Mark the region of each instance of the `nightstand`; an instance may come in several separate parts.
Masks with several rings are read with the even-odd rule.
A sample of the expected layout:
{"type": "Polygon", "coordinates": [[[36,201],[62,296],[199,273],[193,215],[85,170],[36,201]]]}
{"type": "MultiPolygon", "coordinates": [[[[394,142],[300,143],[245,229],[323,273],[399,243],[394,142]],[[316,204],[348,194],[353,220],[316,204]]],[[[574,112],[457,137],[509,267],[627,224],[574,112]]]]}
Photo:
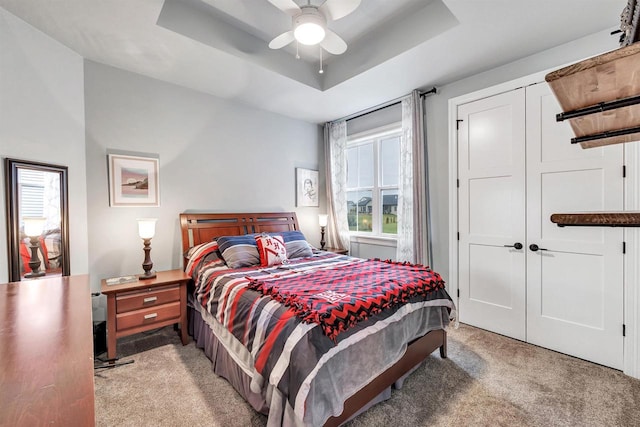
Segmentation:
{"type": "Polygon", "coordinates": [[[117,338],[122,337],[173,324],[179,324],[181,340],[183,345],[188,344],[187,325],[187,284],[191,278],[183,271],[179,269],[175,270],[157,272],[155,278],[149,279],[141,279],[136,282],[123,284],[107,285],[104,278],[101,283],[101,292],[107,296],[107,354],[109,359],[115,359],[117,338]]]}
{"type": "Polygon", "coordinates": [[[348,255],[349,251],[348,249],[344,249],[332,248],[325,247],[323,250],[328,252],[332,252],[338,254],[344,255],[348,255]]]}

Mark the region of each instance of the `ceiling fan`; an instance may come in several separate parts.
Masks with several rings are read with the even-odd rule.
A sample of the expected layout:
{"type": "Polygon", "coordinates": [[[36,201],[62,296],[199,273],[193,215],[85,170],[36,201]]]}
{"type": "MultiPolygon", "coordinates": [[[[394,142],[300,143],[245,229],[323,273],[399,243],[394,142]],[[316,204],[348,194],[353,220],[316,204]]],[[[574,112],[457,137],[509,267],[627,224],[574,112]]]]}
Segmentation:
{"type": "Polygon", "coordinates": [[[330,53],[336,55],[344,53],[347,49],[347,45],[344,40],[331,30],[327,28],[327,22],[337,20],[353,12],[359,5],[362,0],[327,0],[320,6],[311,5],[309,0],[305,6],[300,6],[292,0],[267,0],[273,5],[292,17],[292,29],[274,38],[269,44],[270,49],[279,49],[294,41],[306,45],[319,45],[330,53]]]}

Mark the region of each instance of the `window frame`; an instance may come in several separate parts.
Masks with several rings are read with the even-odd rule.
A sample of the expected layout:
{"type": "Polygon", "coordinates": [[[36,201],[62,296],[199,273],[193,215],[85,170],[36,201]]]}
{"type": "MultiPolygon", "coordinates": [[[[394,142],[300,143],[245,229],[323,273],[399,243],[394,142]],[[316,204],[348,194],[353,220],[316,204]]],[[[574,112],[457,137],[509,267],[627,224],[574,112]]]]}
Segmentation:
{"type": "Polygon", "coordinates": [[[397,234],[385,233],[382,232],[382,191],[387,190],[394,190],[399,191],[400,181],[395,185],[381,185],[380,182],[382,173],[381,169],[382,165],[380,157],[381,141],[390,137],[402,138],[402,123],[400,121],[347,136],[346,148],[349,149],[371,143],[373,144],[373,186],[351,187],[346,187],[346,192],[359,191],[372,191],[372,229],[370,232],[366,231],[349,231],[351,236],[357,238],[366,238],[392,240],[397,240],[397,234]]]}

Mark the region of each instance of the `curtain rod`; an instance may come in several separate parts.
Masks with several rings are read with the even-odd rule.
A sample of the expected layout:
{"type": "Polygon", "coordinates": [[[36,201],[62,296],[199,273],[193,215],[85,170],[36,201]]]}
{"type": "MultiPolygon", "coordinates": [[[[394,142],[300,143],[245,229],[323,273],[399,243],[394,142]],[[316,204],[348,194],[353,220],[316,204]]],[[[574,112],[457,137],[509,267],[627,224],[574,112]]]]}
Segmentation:
{"type": "MultiPolygon", "coordinates": [[[[400,103],[407,95],[400,97],[384,103],[345,117],[341,119],[347,121],[364,116],[383,109],[400,103]]],[[[432,88],[426,91],[420,93],[420,97],[423,97],[429,94],[433,94],[437,93],[436,87],[432,87],[432,88]]]]}

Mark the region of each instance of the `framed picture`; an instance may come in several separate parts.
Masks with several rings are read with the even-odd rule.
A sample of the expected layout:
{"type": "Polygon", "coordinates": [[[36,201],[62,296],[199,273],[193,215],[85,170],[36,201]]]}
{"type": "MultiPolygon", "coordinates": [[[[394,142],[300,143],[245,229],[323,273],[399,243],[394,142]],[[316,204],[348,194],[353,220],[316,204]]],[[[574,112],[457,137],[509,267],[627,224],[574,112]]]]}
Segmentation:
{"type": "Polygon", "coordinates": [[[108,154],[109,186],[109,201],[111,207],[130,207],[137,206],[156,207],[160,205],[159,196],[159,158],[133,156],[116,154],[108,154]]]}
{"type": "Polygon", "coordinates": [[[318,196],[318,171],[300,168],[296,168],[296,205],[300,207],[308,206],[313,207],[319,207],[318,196]]]}

